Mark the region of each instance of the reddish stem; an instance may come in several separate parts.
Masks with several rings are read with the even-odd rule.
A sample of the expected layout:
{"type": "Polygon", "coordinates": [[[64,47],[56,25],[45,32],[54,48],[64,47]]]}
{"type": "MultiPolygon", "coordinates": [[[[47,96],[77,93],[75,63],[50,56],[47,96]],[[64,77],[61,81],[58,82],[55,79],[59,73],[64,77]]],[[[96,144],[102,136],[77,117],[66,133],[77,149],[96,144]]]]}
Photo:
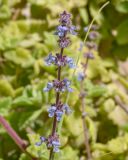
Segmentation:
{"type": "MultiPolygon", "coordinates": [[[[86,120],[85,104],[84,89],[83,79],[81,82],[81,91],[80,92],[82,96],[81,95],[81,99],[82,109],[81,107],[82,111],[81,110],[82,114],[82,120],[84,132],[84,138],[85,148],[87,152],[87,160],[91,160],[92,158],[90,147],[89,142],[89,135],[87,125],[85,120],[86,120]]],[[[89,60],[87,57],[86,62],[84,66],[84,71],[83,69],[84,74],[84,76],[88,65],[88,60],[89,60]]]]}
{"type": "Polygon", "coordinates": [[[19,136],[9,124],[5,119],[4,117],[0,116],[0,121],[1,125],[5,128],[7,132],[10,136],[12,138],[22,151],[24,151],[26,149],[27,145],[26,144],[19,136]]]}
{"type": "Polygon", "coordinates": [[[24,141],[24,139],[23,141],[20,137],[10,125],[6,120],[5,118],[0,115],[0,123],[5,129],[9,135],[14,141],[21,150],[25,153],[33,160],[37,160],[37,158],[36,158],[31,155],[29,155],[31,154],[26,151],[27,145],[24,141]]]}

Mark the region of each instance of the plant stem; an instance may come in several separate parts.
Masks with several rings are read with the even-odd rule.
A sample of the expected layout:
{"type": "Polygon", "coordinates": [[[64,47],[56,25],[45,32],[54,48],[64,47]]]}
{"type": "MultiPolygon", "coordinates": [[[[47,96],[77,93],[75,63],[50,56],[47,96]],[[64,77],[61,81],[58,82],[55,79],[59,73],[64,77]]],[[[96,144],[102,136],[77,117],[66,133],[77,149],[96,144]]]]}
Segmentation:
{"type": "MultiPolygon", "coordinates": [[[[56,133],[57,125],[57,121],[56,116],[55,114],[53,122],[52,135],[53,137],[56,133]]],[[[57,79],[60,81],[61,79],[61,66],[58,67],[57,79]]],[[[60,94],[58,91],[56,94],[56,105],[57,107],[60,100],[60,94]]],[[[50,153],[49,160],[53,160],[54,158],[53,148],[52,150],[51,148],[50,153]]],[[[64,48],[61,48],[60,54],[62,58],[64,48]]]]}
{"type": "Polygon", "coordinates": [[[26,148],[27,147],[25,143],[13,129],[5,119],[4,117],[0,116],[0,121],[1,125],[5,128],[7,132],[10,136],[15,142],[22,151],[24,151],[26,148]]]}
{"type": "MultiPolygon", "coordinates": [[[[80,84],[81,88],[80,92],[81,96],[81,100],[82,108],[81,106],[82,118],[84,133],[84,137],[85,149],[87,152],[87,160],[91,160],[92,158],[91,151],[89,143],[89,135],[87,126],[86,121],[86,115],[85,106],[86,104],[85,103],[84,88],[84,82],[83,84],[84,80],[82,80],[80,84]]],[[[88,60],[89,60],[87,57],[86,62],[87,63],[85,63],[83,72],[84,74],[84,76],[88,65],[88,60]]]]}
{"type": "Polygon", "coordinates": [[[81,101],[82,101],[82,118],[84,133],[84,138],[85,148],[87,152],[87,160],[91,160],[92,159],[90,147],[89,142],[89,135],[87,126],[86,121],[86,117],[85,106],[85,102],[83,97],[81,101]]]}
{"type": "Polygon", "coordinates": [[[5,118],[0,115],[0,123],[5,129],[9,135],[14,141],[21,150],[21,151],[25,153],[33,160],[37,160],[37,158],[35,158],[26,151],[27,145],[20,137],[15,131],[9,124],[6,120],[5,118]]]}

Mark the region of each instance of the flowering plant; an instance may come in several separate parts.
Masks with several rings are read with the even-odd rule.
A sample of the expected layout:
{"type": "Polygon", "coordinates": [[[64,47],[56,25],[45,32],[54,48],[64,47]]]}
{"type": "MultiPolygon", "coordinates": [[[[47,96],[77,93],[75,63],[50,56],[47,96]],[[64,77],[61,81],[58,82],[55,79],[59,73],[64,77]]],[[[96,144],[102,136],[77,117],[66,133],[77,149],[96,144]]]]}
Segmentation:
{"type": "Polygon", "coordinates": [[[71,41],[69,37],[68,38],[68,34],[76,35],[76,27],[72,25],[71,18],[71,14],[70,14],[65,11],[64,12],[60,14],[59,24],[60,22],[60,24],[56,29],[55,35],[57,35],[59,39],[58,40],[58,44],[60,48],[60,53],[56,53],[55,57],[51,52],[45,59],[46,65],[51,66],[49,65],[55,64],[53,65],[57,66],[57,79],[53,80],[52,82],[48,82],[46,86],[43,90],[45,92],[47,92],[51,90],[52,89],[54,89],[56,93],[56,102],[49,107],[48,110],[48,115],[51,119],[52,117],[54,118],[53,123],[52,131],[48,138],[42,137],[40,137],[40,141],[36,143],[36,145],[40,145],[45,142],[47,146],[48,149],[50,149],[50,155],[49,159],[52,159],[54,151],[55,152],[59,152],[60,142],[59,136],[57,133],[57,125],[60,121],[64,113],[69,114],[71,113],[71,109],[70,108],[67,104],[63,104],[60,97],[62,93],[66,91],[71,92],[73,92],[73,89],[71,87],[71,82],[66,78],[62,79],[61,77],[61,73],[62,67],[66,66],[67,65],[71,68],[75,68],[76,66],[72,58],[67,56],[68,55],[64,55],[64,48],[68,47],[70,45],[71,41]]]}

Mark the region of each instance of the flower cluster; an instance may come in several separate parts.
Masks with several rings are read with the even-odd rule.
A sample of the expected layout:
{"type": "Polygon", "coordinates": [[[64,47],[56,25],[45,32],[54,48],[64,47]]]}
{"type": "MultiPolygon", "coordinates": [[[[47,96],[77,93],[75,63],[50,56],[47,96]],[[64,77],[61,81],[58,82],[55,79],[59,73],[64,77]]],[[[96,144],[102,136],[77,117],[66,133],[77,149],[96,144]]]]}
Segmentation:
{"type": "Polygon", "coordinates": [[[56,33],[55,31],[55,35],[58,35],[59,39],[58,41],[60,48],[65,48],[69,46],[71,42],[69,37],[66,37],[68,33],[74,35],[78,34],[76,32],[76,27],[72,25],[71,20],[71,15],[65,11],[61,14],[60,13],[60,18],[59,20],[60,24],[57,28],[56,33]]]}
{"type": "Polygon", "coordinates": [[[35,144],[38,146],[42,145],[42,143],[46,143],[47,148],[49,149],[53,148],[53,152],[59,152],[60,143],[59,138],[59,136],[55,134],[56,135],[51,136],[51,135],[47,138],[46,138],[42,136],[40,137],[40,141],[35,144]]]}
{"type": "Polygon", "coordinates": [[[47,92],[50,91],[53,87],[56,92],[65,92],[66,91],[71,92],[74,90],[70,87],[71,83],[68,79],[65,78],[65,79],[61,81],[57,80],[53,80],[53,82],[48,82],[47,85],[43,90],[45,92],[47,92]]]}
{"type": "MultiPolygon", "coordinates": [[[[99,37],[99,34],[97,30],[99,29],[99,26],[94,24],[94,25],[91,26],[91,31],[89,33],[89,40],[90,41],[86,42],[86,46],[90,49],[88,50],[97,50],[97,45],[94,41],[99,37]]],[[[89,28],[88,26],[84,28],[84,31],[87,32],[89,28]]]]}
{"type": "Polygon", "coordinates": [[[62,104],[60,101],[57,106],[54,104],[50,106],[52,107],[48,108],[48,114],[49,112],[48,116],[51,117],[57,116],[56,117],[58,122],[59,121],[60,121],[63,114],[66,113],[67,115],[71,113],[72,111],[68,105],[66,104],[62,104]]]}
{"type": "Polygon", "coordinates": [[[63,66],[67,65],[71,68],[75,68],[76,66],[74,61],[73,58],[69,57],[65,55],[66,56],[62,56],[58,53],[57,52],[56,56],[53,56],[51,52],[45,59],[46,64],[49,66],[53,64],[57,66],[63,66]]]}
{"type": "Polygon", "coordinates": [[[61,78],[61,73],[62,67],[67,65],[70,68],[75,68],[76,66],[73,59],[72,58],[65,55],[63,55],[64,49],[64,48],[68,47],[71,42],[70,38],[67,35],[69,34],[76,35],[76,27],[72,25],[71,18],[71,14],[67,13],[65,10],[61,15],[60,13],[60,18],[59,20],[60,24],[56,29],[55,35],[59,36],[58,37],[58,44],[60,48],[60,53],[56,53],[55,57],[51,52],[45,59],[45,63],[49,66],[53,64],[53,65],[57,66],[57,78],[51,82],[48,82],[46,86],[43,90],[45,92],[51,91],[49,90],[54,89],[56,93],[56,103],[51,105],[48,109],[48,116],[51,117],[49,118],[54,117],[54,120],[51,134],[48,138],[40,137],[40,141],[35,144],[38,146],[42,144],[42,143],[46,143],[48,149],[50,149],[50,155],[52,155],[52,152],[59,152],[60,143],[59,138],[59,137],[56,132],[57,128],[57,123],[60,122],[62,117],[64,113],[68,115],[68,113],[69,115],[72,111],[68,105],[67,104],[63,104],[60,99],[60,94],[61,94],[66,91],[71,92],[74,90],[71,87],[71,82],[66,78],[65,77],[62,81],[61,78]]]}
{"type": "MultiPolygon", "coordinates": [[[[79,72],[78,75],[77,79],[79,80],[77,81],[83,81],[86,76],[85,73],[85,71],[87,67],[88,59],[94,59],[93,50],[97,50],[97,45],[94,40],[96,40],[96,39],[99,35],[100,34],[96,31],[100,28],[96,25],[92,25],[91,27],[91,31],[89,33],[89,39],[86,43],[87,48],[88,46],[88,50],[85,54],[84,52],[84,59],[85,57],[87,61],[84,63],[82,63],[82,65],[83,69],[84,67],[83,72],[79,72]]],[[[83,29],[85,30],[83,31],[88,32],[89,27],[88,26],[83,29]]],[[[81,51],[81,50],[83,46],[83,44],[80,44],[80,46],[79,50],[81,51]]]]}

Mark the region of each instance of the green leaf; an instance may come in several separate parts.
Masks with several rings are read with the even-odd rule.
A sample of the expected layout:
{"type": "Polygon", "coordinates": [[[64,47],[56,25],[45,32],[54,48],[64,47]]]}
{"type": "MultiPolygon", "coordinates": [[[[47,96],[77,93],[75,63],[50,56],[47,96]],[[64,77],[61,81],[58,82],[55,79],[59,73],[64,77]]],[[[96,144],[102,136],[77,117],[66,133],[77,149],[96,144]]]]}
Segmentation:
{"type": "Polygon", "coordinates": [[[80,8],[79,11],[81,17],[84,23],[87,25],[88,21],[88,14],[85,8],[80,8]]]}
{"type": "Polygon", "coordinates": [[[4,80],[0,80],[0,95],[3,96],[12,96],[13,98],[14,94],[14,90],[10,83],[6,80],[2,79],[4,80]]]}
{"type": "Polygon", "coordinates": [[[8,98],[4,98],[0,99],[0,115],[5,116],[7,116],[8,115],[11,108],[12,101],[11,97],[6,97],[8,98]]]}
{"type": "Polygon", "coordinates": [[[115,101],[111,98],[110,98],[106,100],[103,105],[106,112],[108,112],[108,113],[114,110],[116,106],[115,105],[115,101]]]}
{"type": "Polygon", "coordinates": [[[0,8],[0,20],[2,20],[9,19],[11,15],[11,13],[10,8],[6,5],[2,5],[0,8]]]}
{"type": "Polygon", "coordinates": [[[64,149],[59,152],[61,153],[55,154],[55,159],[58,160],[72,160],[70,159],[75,160],[79,160],[78,153],[78,151],[77,150],[73,150],[69,145],[67,146],[64,148],[62,148],[64,149]]]}
{"type": "Polygon", "coordinates": [[[28,134],[28,137],[31,145],[27,148],[27,150],[30,154],[31,152],[31,156],[32,155],[35,157],[44,158],[40,160],[48,160],[49,154],[49,152],[46,146],[47,145],[43,143],[41,146],[36,146],[35,144],[40,141],[40,136],[37,134],[28,134]]]}
{"type": "Polygon", "coordinates": [[[118,43],[118,44],[122,45],[123,44],[127,44],[128,42],[127,34],[125,33],[128,33],[128,26],[127,28],[128,24],[128,20],[126,18],[124,21],[120,23],[120,24],[117,28],[117,34],[116,39],[118,43]]]}
{"type": "Polygon", "coordinates": [[[19,160],[31,160],[31,158],[27,156],[27,155],[23,153],[22,155],[21,153],[19,160]]]}
{"type": "Polygon", "coordinates": [[[96,86],[95,85],[92,89],[88,90],[88,97],[95,98],[93,97],[98,97],[102,95],[107,91],[106,88],[107,87],[96,86]]]}
{"type": "Polygon", "coordinates": [[[65,118],[65,123],[67,124],[65,124],[68,131],[72,136],[78,136],[83,132],[82,119],[77,117],[77,119],[74,114],[71,115],[65,118]],[[73,121],[73,126],[72,124],[73,121]]]}
{"type": "Polygon", "coordinates": [[[117,10],[118,11],[122,13],[128,13],[128,1],[124,0],[126,1],[122,1],[118,3],[117,3],[115,7],[117,10]]]}
{"type": "Polygon", "coordinates": [[[19,96],[21,97],[16,97],[18,98],[14,99],[13,104],[15,106],[32,106],[33,104],[32,100],[30,100],[32,99],[24,96],[19,96]]]}
{"type": "Polygon", "coordinates": [[[109,151],[110,151],[114,154],[119,154],[123,153],[128,150],[128,135],[127,137],[123,136],[125,137],[118,137],[114,139],[112,139],[112,140],[108,142],[107,146],[109,151]]]}
{"type": "Polygon", "coordinates": [[[21,66],[25,68],[28,67],[32,66],[34,63],[34,59],[31,55],[29,50],[22,48],[16,48],[16,51],[14,50],[6,52],[5,53],[4,55],[6,59],[11,61],[15,63],[16,64],[20,64],[21,66]]]}
{"type": "Polygon", "coordinates": [[[43,111],[43,107],[42,109],[40,109],[36,111],[32,112],[34,111],[28,112],[27,112],[21,115],[19,122],[19,125],[18,123],[19,126],[20,131],[21,130],[27,128],[25,127],[32,125],[30,124],[34,124],[33,123],[40,115],[43,111]]]}

